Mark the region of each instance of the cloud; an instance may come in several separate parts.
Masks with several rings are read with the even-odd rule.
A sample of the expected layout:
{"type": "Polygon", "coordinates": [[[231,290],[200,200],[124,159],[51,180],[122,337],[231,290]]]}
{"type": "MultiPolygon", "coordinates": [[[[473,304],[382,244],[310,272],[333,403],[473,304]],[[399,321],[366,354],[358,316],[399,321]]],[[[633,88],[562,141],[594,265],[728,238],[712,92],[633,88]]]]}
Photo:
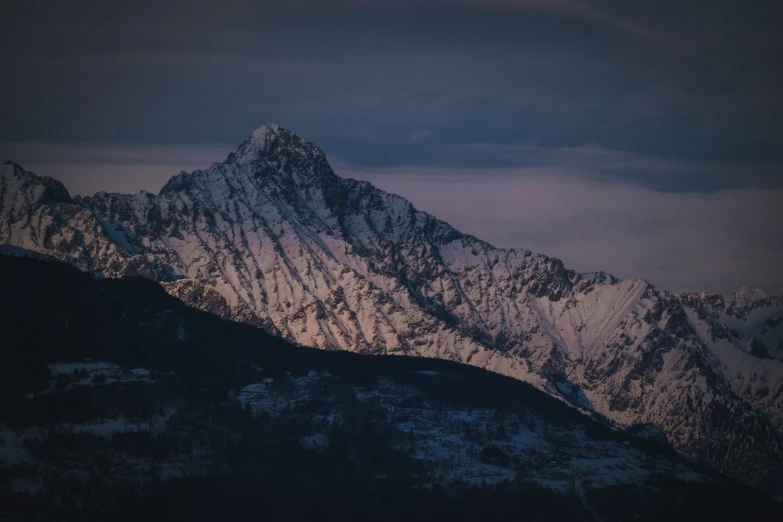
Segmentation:
{"type": "MultiPolygon", "coordinates": [[[[783,188],[783,163],[761,162],[725,162],[688,160],[651,155],[637,154],[600,147],[556,147],[501,145],[489,143],[471,143],[457,146],[444,147],[441,156],[446,162],[450,155],[454,159],[446,166],[469,165],[490,165],[503,169],[518,167],[556,167],[561,172],[569,172],[576,176],[615,184],[638,185],[661,192],[711,192],[725,189],[745,187],[764,188],[783,188]]],[[[464,175],[470,175],[469,169],[464,175]]],[[[451,172],[459,173],[459,169],[451,172]]]]}
{"type": "Polygon", "coordinates": [[[730,162],[783,161],[783,102],[778,94],[782,40],[769,7],[751,9],[718,0],[707,11],[682,2],[630,2],[558,0],[473,0],[338,2],[233,1],[220,5],[210,2],[143,2],[107,9],[104,3],[88,0],[67,4],[39,1],[16,3],[6,11],[0,64],[6,81],[0,83],[0,140],[116,141],[158,143],[235,142],[263,121],[275,120],[356,163],[396,164],[423,163],[442,146],[481,142],[501,145],[563,147],[600,147],[641,154],[730,162]],[[428,140],[410,139],[424,128],[433,131],[428,140]],[[372,148],[356,137],[373,138],[372,148]]]}
{"type": "Polygon", "coordinates": [[[335,170],[343,176],[369,180],[380,188],[407,197],[418,208],[445,220],[457,228],[498,246],[526,248],[560,258],[568,267],[584,272],[604,270],[626,278],[643,278],[661,287],[676,291],[717,291],[729,294],[742,285],[752,284],[783,295],[783,234],[783,189],[765,190],[743,188],[704,193],[683,193],[661,192],[640,185],[612,184],[557,166],[499,170],[477,170],[455,173],[452,169],[430,168],[373,169],[339,164],[335,170]]]}

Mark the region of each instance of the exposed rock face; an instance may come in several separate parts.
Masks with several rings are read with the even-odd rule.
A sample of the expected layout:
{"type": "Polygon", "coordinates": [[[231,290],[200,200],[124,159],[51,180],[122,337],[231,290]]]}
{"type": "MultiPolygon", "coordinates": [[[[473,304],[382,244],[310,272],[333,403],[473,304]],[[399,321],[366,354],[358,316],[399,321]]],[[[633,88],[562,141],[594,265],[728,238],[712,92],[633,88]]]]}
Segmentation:
{"type": "Polygon", "coordinates": [[[180,279],[169,282],[160,282],[168,294],[176,297],[190,306],[215,315],[223,319],[252,324],[275,334],[280,333],[269,319],[264,319],[242,302],[231,307],[223,296],[211,287],[193,279],[180,279]]]}
{"type": "Polygon", "coordinates": [[[251,322],[303,345],[381,354],[403,353],[461,361],[519,378],[623,426],[654,425],[680,452],[747,481],[783,490],[783,325],[783,300],[746,287],[727,300],[714,293],[674,295],[642,281],[620,280],[604,273],[582,274],[566,269],[559,260],[525,250],[496,248],[416,209],[403,198],[378,190],[369,183],[337,177],[318,147],[275,125],[258,128],[227,160],[203,170],[175,175],[158,194],[101,194],[72,200],[59,182],[32,174],[13,164],[3,165],[0,181],[0,241],[50,255],[102,277],[139,276],[163,282],[166,290],[192,305],[224,317],[251,322]]]}

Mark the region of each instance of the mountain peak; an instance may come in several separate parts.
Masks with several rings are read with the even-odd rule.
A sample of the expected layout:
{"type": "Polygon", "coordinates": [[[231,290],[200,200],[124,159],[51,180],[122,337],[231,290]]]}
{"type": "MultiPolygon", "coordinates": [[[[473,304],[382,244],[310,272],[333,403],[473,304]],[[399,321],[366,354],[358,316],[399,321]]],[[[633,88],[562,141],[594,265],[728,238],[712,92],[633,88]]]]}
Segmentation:
{"type": "Polygon", "coordinates": [[[253,133],[240,144],[236,152],[229,155],[229,160],[233,157],[240,159],[244,157],[260,155],[272,149],[277,138],[293,135],[291,132],[281,128],[277,125],[273,123],[267,123],[254,130],[253,133]]]}
{"type": "Polygon", "coordinates": [[[289,174],[294,171],[305,176],[331,180],[335,176],[327,162],[325,153],[317,145],[300,137],[296,134],[273,123],[268,123],[258,128],[246,139],[241,143],[236,152],[230,153],[225,162],[226,164],[249,165],[254,170],[260,167],[268,173],[270,166],[273,171],[289,174]]]}
{"type": "Polygon", "coordinates": [[[261,135],[265,135],[269,133],[277,133],[282,130],[285,132],[290,132],[282,129],[275,123],[270,122],[260,126],[253,132],[253,136],[261,135]]]}
{"type": "Polygon", "coordinates": [[[70,202],[71,198],[69,193],[61,181],[47,176],[41,176],[25,169],[15,162],[9,161],[4,161],[0,163],[0,187],[9,183],[14,184],[21,181],[21,185],[16,185],[13,191],[28,190],[30,199],[43,204],[52,204],[62,202],[70,202]]]}
{"type": "Polygon", "coordinates": [[[748,302],[754,302],[766,299],[768,295],[765,291],[757,287],[749,285],[740,287],[733,295],[732,298],[737,301],[748,302]]]}
{"type": "Polygon", "coordinates": [[[275,136],[282,134],[292,134],[291,132],[281,128],[277,125],[273,123],[268,123],[257,128],[245,142],[263,150],[268,146],[275,136]]]}
{"type": "Polygon", "coordinates": [[[273,123],[267,123],[254,130],[252,134],[241,143],[235,152],[230,154],[227,159],[227,163],[241,163],[245,160],[249,160],[274,157],[279,155],[288,149],[295,148],[301,148],[301,144],[307,144],[309,149],[316,149],[320,151],[316,146],[300,138],[296,134],[273,123]]]}
{"type": "Polygon", "coordinates": [[[743,286],[736,291],[729,299],[727,303],[727,309],[731,315],[744,318],[753,310],[769,305],[781,298],[768,295],[765,291],[754,286],[743,286]]]}
{"type": "MultiPolygon", "coordinates": [[[[294,172],[303,179],[333,183],[336,176],[327,162],[325,153],[315,144],[300,137],[296,134],[273,123],[267,123],[254,130],[239,146],[236,151],[229,154],[223,164],[233,167],[257,179],[274,180],[289,179],[294,172]]],[[[172,177],[164,186],[158,194],[163,195],[184,190],[193,180],[193,175],[209,175],[216,169],[221,169],[220,164],[216,164],[206,170],[190,173],[182,172],[172,177]]]]}

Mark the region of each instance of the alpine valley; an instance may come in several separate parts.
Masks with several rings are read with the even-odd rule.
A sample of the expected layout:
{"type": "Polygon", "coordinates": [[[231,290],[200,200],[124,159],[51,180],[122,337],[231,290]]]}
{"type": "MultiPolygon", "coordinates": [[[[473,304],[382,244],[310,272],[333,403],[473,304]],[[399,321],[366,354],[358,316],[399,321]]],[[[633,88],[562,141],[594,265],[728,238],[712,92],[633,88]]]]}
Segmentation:
{"type": "Polygon", "coordinates": [[[248,323],[300,346],[372,354],[421,356],[468,364],[528,383],[611,427],[667,444],[695,465],[705,465],[773,495],[783,494],[783,299],[746,286],[727,298],[715,293],[674,294],[642,280],[621,280],[603,272],[584,274],[569,270],[557,259],[519,249],[498,249],[414,208],[408,201],[364,182],[339,177],[333,172],[321,148],[272,123],[259,128],[220,164],[172,177],[158,194],[101,194],[73,198],[59,181],[34,174],[9,161],[0,166],[0,241],[6,254],[55,258],[101,279],[140,277],[156,282],[187,305],[230,320],[248,323]]]}

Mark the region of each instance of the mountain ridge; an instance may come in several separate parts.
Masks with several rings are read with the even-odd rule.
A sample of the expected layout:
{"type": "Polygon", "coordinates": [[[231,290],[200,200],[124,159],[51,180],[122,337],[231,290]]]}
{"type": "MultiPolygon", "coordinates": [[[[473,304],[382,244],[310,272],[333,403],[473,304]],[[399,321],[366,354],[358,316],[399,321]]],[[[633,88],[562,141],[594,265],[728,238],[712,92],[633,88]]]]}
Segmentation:
{"type": "Polygon", "coordinates": [[[779,520],[783,506],[767,496],[702,466],[694,466],[666,446],[602,425],[528,384],[469,365],[423,357],[383,357],[294,346],[261,330],[192,309],[148,279],[97,279],[63,263],[0,256],[0,293],[17,299],[0,301],[0,323],[14,334],[0,369],[0,386],[5,400],[0,425],[0,511],[8,518],[51,520],[120,519],[171,520],[167,506],[174,506],[179,520],[245,519],[258,511],[259,495],[274,491],[262,504],[265,517],[284,512],[287,520],[333,519],[365,520],[367,512],[387,513],[410,520],[450,519],[537,520],[738,520],[779,520]]]}
{"type": "Polygon", "coordinates": [[[223,161],[202,170],[174,175],[158,194],[127,195],[102,193],[82,198],[47,198],[18,167],[3,166],[0,241],[51,255],[96,275],[109,277],[140,276],[162,282],[176,296],[176,280],[191,280],[220,295],[227,305],[216,305],[201,292],[179,290],[181,297],[203,307],[216,306],[220,315],[260,325],[298,344],[379,354],[407,353],[468,363],[521,379],[622,426],[654,424],[680,452],[754,484],[772,482],[783,492],[781,438],[783,434],[783,300],[745,287],[727,299],[712,293],[673,294],[642,280],[622,280],[601,272],[582,274],[566,269],[561,260],[519,249],[498,249],[414,208],[406,199],[376,189],[370,183],[340,178],[331,169],[322,150],[287,130],[269,124],[258,129],[223,161]],[[23,188],[21,198],[8,199],[11,186],[23,188]]]}

